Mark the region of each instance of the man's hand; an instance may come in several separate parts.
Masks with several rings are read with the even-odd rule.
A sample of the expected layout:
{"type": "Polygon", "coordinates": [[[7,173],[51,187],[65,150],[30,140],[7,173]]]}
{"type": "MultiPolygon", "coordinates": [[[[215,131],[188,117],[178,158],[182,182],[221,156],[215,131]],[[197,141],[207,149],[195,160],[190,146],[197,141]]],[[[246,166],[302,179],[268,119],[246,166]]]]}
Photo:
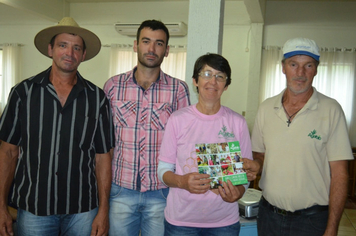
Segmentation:
{"type": "Polygon", "coordinates": [[[0,236],[8,236],[13,235],[12,222],[12,218],[10,214],[7,209],[7,207],[1,207],[0,212],[0,236]]]}
{"type": "Polygon", "coordinates": [[[97,215],[94,219],[92,226],[91,236],[104,236],[108,235],[109,227],[109,218],[108,213],[99,213],[99,211],[97,215]]]}
{"type": "Polygon", "coordinates": [[[4,236],[13,235],[12,222],[12,218],[7,207],[8,201],[8,196],[11,185],[13,181],[17,162],[19,154],[19,147],[15,145],[5,142],[1,139],[0,146],[0,236],[4,236]]]}
{"type": "Polygon", "coordinates": [[[220,195],[224,201],[229,202],[231,203],[236,201],[242,197],[245,191],[245,189],[243,185],[235,186],[233,185],[229,179],[227,182],[224,182],[223,180],[223,189],[220,185],[218,188],[220,195]]]}
{"type": "Polygon", "coordinates": [[[209,179],[210,175],[208,174],[200,174],[196,172],[192,172],[194,173],[189,173],[182,176],[181,176],[178,184],[179,188],[185,189],[191,193],[197,194],[201,194],[205,193],[210,189],[210,185],[211,179],[209,179]]]}
{"type": "Polygon", "coordinates": [[[260,163],[254,160],[246,159],[248,158],[243,158],[243,168],[245,169],[248,181],[252,181],[256,179],[256,177],[260,171],[260,167],[261,169],[260,163]]]}

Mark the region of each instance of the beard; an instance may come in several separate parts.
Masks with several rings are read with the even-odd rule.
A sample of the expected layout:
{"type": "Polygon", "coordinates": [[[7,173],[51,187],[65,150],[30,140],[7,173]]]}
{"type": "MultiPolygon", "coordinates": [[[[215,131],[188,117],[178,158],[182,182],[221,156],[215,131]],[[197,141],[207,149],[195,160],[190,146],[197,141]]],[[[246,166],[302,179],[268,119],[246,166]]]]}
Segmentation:
{"type": "Polygon", "coordinates": [[[311,84],[307,84],[307,80],[309,80],[305,77],[295,77],[297,78],[292,78],[292,79],[287,85],[288,89],[293,92],[293,93],[297,95],[297,94],[301,94],[307,91],[311,88],[311,84]],[[300,85],[296,83],[301,82],[305,85],[304,86],[300,86],[300,85]]]}
{"type": "Polygon", "coordinates": [[[144,54],[138,54],[138,62],[142,65],[148,68],[155,68],[160,67],[161,64],[163,60],[164,56],[160,57],[156,54],[152,53],[146,53],[144,54]],[[148,59],[147,60],[147,56],[154,56],[155,58],[154,60],[148,59]]]}

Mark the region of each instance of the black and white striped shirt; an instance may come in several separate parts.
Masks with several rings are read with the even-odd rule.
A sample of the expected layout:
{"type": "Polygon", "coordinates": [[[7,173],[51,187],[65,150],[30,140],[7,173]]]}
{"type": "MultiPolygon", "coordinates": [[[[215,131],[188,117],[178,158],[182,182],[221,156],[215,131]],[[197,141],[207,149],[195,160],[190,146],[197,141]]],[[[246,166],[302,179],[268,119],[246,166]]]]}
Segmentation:
{"type": "Polygon", "coordinates": [[[95,173],[95,153],[107,153],[113,146],[114,138],[110,106],[102,90],[82,77],[78,72],[77,75],[77,83],[72,89],[63,108],[53,86],[49,81],[50,68],[45,71],[18,84],[10,92],[8,103],[0,119],[0,139],[20,147],[20,154],[16,170],[14,187],[11,200],[20,208],[36,215],[73,214],[88,211],[98,206],[98,194],[95,173]]]}

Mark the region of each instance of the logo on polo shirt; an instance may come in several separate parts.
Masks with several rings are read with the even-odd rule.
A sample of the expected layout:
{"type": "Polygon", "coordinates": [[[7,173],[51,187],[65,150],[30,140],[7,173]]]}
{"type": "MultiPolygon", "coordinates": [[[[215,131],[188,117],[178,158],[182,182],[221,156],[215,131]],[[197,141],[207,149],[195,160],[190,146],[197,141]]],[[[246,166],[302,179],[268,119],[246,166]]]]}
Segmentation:
{"type": "Polygon", "coordinates": [[[234,138],[235,136],[231,131],[231,133],[226,131],[227,129],[225,125],[224,125],[220,131],[219,132],[218,136],[221,136],[225,138],[234,138]]]}
{"type": "Polygon", "coordinates": [[[317,131],[315,129],[309,133],[308,136],[312,138],[313,139],[314,138],[320,140],[321,140],[321,136],[320,135],[316,135],[317,131]]]}

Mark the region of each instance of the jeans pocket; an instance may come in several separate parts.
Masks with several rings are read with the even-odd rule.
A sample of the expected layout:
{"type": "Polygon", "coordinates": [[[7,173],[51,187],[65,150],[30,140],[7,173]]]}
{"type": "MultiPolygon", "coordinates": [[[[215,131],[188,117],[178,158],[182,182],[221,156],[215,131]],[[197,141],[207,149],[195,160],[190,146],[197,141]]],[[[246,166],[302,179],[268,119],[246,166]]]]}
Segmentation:
{"type": "Polygon", "coordinates": [[[115,184],[111,184],[110,197],[110,198],[114,198],[119,196],[122,191],[123,188],[120,186],[115,184]]]}
{"type": "Polygon", "coordinates": [[[328,211],[324,211],[326,212],[320,212],[316,214],[314,214],[308,217],[308,223],[310,228],[313,229],[318,230],[316,231],[324,232],[327,224],[328,218],[328,211]]]}
{"type": "Polygon", "coordinates": [[[162,188],[164,189],[160,189],[160,192],[163,198],[166,200],[169,193],[169,188],[162,188]]]}

